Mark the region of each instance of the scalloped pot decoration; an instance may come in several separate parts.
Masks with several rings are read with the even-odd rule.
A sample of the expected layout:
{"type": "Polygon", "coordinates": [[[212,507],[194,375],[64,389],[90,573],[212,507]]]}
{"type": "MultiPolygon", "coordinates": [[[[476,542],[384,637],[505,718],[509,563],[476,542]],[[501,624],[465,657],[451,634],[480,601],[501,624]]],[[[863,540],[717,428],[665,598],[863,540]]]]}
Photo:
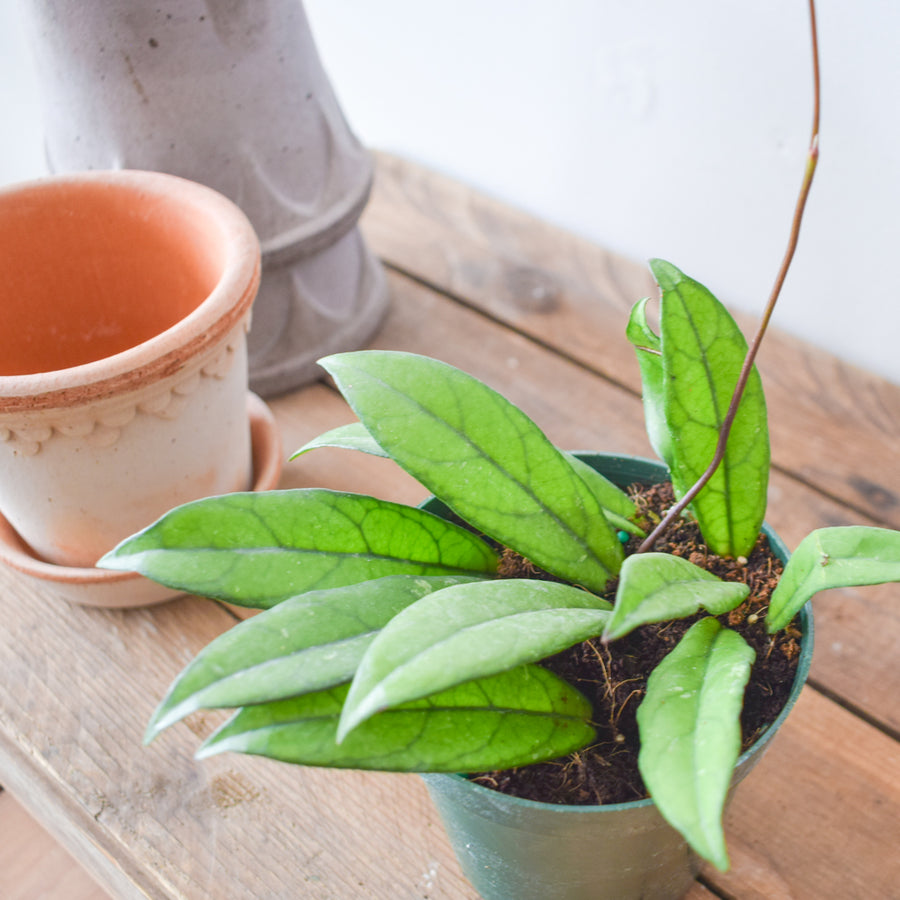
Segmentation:
{"type": "Polygon", "coordinates": [[[204,496],[249,488],[251,476],[250,441],[247,407],[246,333],[259,278],[259,244],[249,221],[233,203],[211,189],[173,176],[150,172],[118,171],[56,176],[0,189],[0,333],[11,337],[0,351],[0,512],[39,558],[65,566],[92,566],[104,552],[175,505],[204,496]]]}

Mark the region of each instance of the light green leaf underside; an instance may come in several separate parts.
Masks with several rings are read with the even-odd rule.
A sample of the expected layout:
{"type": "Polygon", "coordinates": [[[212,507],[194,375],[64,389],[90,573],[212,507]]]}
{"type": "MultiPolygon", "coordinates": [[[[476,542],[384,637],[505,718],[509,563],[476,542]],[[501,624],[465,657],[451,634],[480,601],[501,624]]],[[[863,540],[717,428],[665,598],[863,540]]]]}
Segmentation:
{"type": "Polygon", "coordinates": [[[561,756],[591,742],[595,733],[588,723],[591,705],[573,688],[539,666],[526,666],[499,675],[469,683],[373,717],[351,733],[339,746],[336,742],[337,724],[348,686],[340,686],[321,693],[243,709],[205,743],[197,755],[203,757],[226,751],[252,753],[295,764],[415,772],[470,772],[519,766],[561,756]]]}
{"type": "Polygon", "coordinates": [[[314,591],[289,599],[248,620],[243,621],[207,645],[181,673],[150,720],[144,740],[148,743],[161,731],[198,709],[242,706],[281,699],[351,681],[361,658],[379,630],[398,612],[430,592],[466,581],[463,577],[398,575],[324,591],[314,591]]]}
{"type": "Polygon", "coordinates": [[[412,354],[383,351],[362,351],[329,357],[319,362],[331,375],[371,436],[395,461],[470,524],[561,578],[600,591],[622,563],[623,551],[597,500],[563,455],[522,411],[480,381],[442,362],[412,354]]]}
{"type": "Polygon", "coordinates": [[[638,765],[647,788],[663,817],[678,830],[699,855],[724,871],[729,865],[722,825],[723,809],[741,744],[740,712],[755,653],[738,633],[723,628],[716,619],[706,618],[693,625],[675,648],[661,662],[648,679],[647,692],[637,712],[641,744],[638,765]]]}
{"type": "MultiPolygon", "coordinates": [[[[644,533],[627,518],[635,513],[635,507],[628,495],[594,469],[572,454],[563,451],[565,457],[585,482],[600,504],[607,518],[613,526],[638,535],[644,533]]],[[[350,449],[385,458],[391,458],[373,438],[362,423],[357,422],[335,428],[321,435],[304,445],[290,457],[294,459],[312,450],[321,448],[350,449]]]]}
{"type": "Polygon", "coordinates": [[[304,445],[290,457],[291,461],[312,450],[321,448],[350,449],[366,453],[370,455],[386,458],[391,458],[374,439],[362,423],[355,422],[332,429],[315,438],[304,445]]]}
{"type": "Polygon", "coordinates": [[[806,536],[791,556],[772,596],[766,619],[767,630],[772,633],[786,627],[808,600],[819,591],[832,588],[861,586],[900,581],[900,532],[888,529],[864,526],[845,526],[819,529],[806,536]]]}
{"type": "Polygon", "coordinates": [[[611,608],[605,600],[572,586],[537,580],[509,579],[454,586],[435,592],[403,610],[386,625],[364,655],[350,689],[339,729],[339,740],[365,720],[378,712],[478,678],[508,670],[525,663],[535,662],[602,632],[611,608]]]}
{"type": "Polygon", "coordinates": [[[621,572],[614,609],[604,634],[604,640],[615,640],[644,624],[682,618],[692,615],[702,608],[712,615],[721,615],[737,607],[749,594],[749,587],[744,583],[722,581],[711,573],[682,558],[663,553],[632,554],[625,560],[621,572]]]}
{"type": "Polygon", "coordinates": [[[104,567],[138,572],[170,587],[247,606],[268,607],[306,591],[337,587],[395,574],[485,576],[496,572],[497,556],[478,536],[422,510],[361,495],[314,489],[229,494],[180,506],[141,533],[126,540],[98,563],[104,567]]]}
{"type": "Polygon", "coordinates": [[[663,373],[662,354],[659,337],[653,332],[647,320],[646,309],[649,298],[644,298],[636,303],[632,309],[625,336],[634,345],[642,380],[642,396],[647,434],[656,455],[671,468],[672,464],[672,443],[666,424],[663,399],[663,373]]]}
{"type": "MultiPolygon", "coordinates": [[[[705,287],[662,260],[653,260],[650,265],[662,289],[660,321],[665,418],[672,441],[672,478],[678,495],[682,495],[700,478],[713,459],[718,438],[747,350],[745,338],[727,310],[705,287]]],[[[760,378],[755,368],[751,374],[732,429],[723,463],[692,505],[706,542],[716,554],[736,557],[749,555],[759,535],[765,512],[770,457],[765,403],[760,378]]]]}

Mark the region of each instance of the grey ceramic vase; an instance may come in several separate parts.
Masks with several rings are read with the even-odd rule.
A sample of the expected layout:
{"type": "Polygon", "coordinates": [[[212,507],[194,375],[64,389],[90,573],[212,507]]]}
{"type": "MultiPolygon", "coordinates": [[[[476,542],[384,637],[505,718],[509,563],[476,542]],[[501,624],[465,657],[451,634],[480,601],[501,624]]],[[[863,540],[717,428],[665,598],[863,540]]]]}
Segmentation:
{"type": "MultiPolygon", "coordinates": [[[[665,821],[651,800],[596,806],[555,805],[516,798],[491,790],[460,775],[422,775],[464,873],[484,900],[676,900],[688,892],[702,864],[682,836],[665,821]]],[[[812,612],[808,603],[800,616],[803,633],[798,668],[788,702],[774,723],[737,761],[731,791],[750,773],[798,698],[809,671],[813,646],[812,612]]],[[[602,454],[576,454],[622,488],[634,482],[655,483],[669,476],[664,465],[651,460],[602,454]]],[[[775,553],[786,562],[788,550],[776,533],[764,528],[775,553]]],[[[447,513],[447,507],[433,498],[423,505],[440,516],[447,513]]]]}
{"type": "Polygon", "coordinates": [[[283,392],[321,376],[314,362],[322,355],[362,346],[378,326],[388,305],[383,271],[364,243],[356,223],[368,199],[373,173],[373,162],[347,125],[322,66],[300,0],[31,0],[26,4],[35,62],[43,94],[47,161],[52,172],[126,168],[164,171],[209,185],[239,204],[261,238],[263,275],[249,339],[250,385],[265,396],[283,392]]]}

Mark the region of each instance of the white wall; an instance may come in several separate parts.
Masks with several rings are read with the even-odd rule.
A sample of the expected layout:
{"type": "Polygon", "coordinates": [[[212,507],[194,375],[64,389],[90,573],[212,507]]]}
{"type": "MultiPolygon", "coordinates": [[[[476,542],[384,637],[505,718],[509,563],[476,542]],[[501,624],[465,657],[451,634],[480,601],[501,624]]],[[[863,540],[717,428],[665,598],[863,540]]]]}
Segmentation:
{"type": "MultiPolygon", "coordinates": [[[[761,310],[783,253],[809,135],[811,90],[806,2],[799,0],[474,0],[305,0],[322,57],[351,124],[366,143],[411,157],[637,259],[666,257],[732,303],[751,311],[761,310]]],[[[893,295],[893,272],[888,268],[900,236],[900,165],[896,160],[900,139],[900,4],[893,0],[819,0],[823,85],[822,156],[796,260],[774,322],[900,383],[900,307],[893,295]]],[[[0,108],[5,134],[0,145],[0,183],[41,173],[39,104],[15,4],[0,3],[0,108]]]]}

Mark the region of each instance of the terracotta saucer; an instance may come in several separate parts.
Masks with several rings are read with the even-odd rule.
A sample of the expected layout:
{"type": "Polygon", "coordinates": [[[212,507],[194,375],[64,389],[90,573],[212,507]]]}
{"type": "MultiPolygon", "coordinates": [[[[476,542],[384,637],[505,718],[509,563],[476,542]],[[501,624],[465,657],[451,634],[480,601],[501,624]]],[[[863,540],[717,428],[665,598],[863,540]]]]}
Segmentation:
{"type": "MultiPolygon", "coordinates": [[[[0,560],[63,599],[78,605],[111,608],[124,608],[150,606],[170,600],[182,593],[159,585],[135,573],[89,568],[59,566],[37,558],[4,517],[0,514],[0,560]]],[[[274,489],[280,476],[283,460],[282,444],[277,425],[268,406],[256,394],[249,393],[248,397],[254,477],[252,491],[274,489]]]]}

